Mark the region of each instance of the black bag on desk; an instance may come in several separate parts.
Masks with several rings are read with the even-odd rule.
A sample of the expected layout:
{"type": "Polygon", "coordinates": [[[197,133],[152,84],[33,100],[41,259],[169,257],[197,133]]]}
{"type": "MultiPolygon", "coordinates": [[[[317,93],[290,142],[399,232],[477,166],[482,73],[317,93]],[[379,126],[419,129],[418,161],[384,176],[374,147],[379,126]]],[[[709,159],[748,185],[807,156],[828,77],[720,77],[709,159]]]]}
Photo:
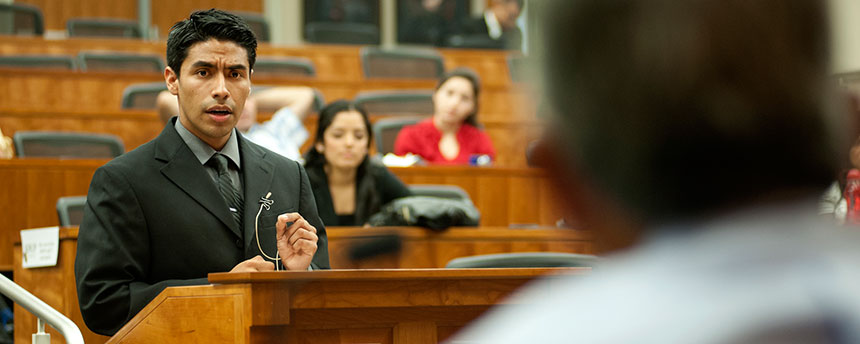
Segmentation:
{"type": "Polygon", "coordinates": [[[435,230],[443,230],[452,226],[479,226],[480,214],[471,202],[445,198],[421,196],[412,196],[395,200],[386,205],[377,213],[370,217],[369,222],[370,226],[418,226],[425,227],[435,230]]]}

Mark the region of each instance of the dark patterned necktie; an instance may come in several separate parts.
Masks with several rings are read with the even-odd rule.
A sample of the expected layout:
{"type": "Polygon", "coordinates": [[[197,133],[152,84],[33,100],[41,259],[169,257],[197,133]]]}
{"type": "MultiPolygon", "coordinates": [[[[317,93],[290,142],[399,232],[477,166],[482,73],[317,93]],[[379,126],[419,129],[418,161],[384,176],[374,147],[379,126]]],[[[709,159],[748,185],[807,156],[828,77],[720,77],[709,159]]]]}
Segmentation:
{"type": "Polygon", "coordinates": [[[216,153],[210,158],[209,163],[215,167],[218,173],[218,189],[230,209],[229,210],[240,229],[242,228],[243,198],[234,185],[228,172],[228,159],[224,154],[216,153]]]}

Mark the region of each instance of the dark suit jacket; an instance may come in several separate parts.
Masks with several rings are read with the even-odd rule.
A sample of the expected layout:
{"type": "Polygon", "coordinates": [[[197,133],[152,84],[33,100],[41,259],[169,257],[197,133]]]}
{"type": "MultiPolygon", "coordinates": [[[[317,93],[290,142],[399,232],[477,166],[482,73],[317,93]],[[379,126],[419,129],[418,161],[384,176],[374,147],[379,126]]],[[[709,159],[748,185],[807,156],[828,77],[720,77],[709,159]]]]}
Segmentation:
{"type": "Polygon", "coordinates": [[[489,36],[489,30],[485,19],[483,15],[479,17],[471,18],[461,23],[461,30],[459,34],[463,36],[480,36],[486,38],[490,42],[495,42],[498,48],[501,48],[517,50],[521,48],[522,37],[522,33],[519,27],[514,27],[503,32],[501,37],[498,39],[494,39],[489,36]]]}
{"type": "Polygon", "coordinates": [[[214,182],[174,128],[174,117],[157,138],[111,161],[96,171],[92,180],[79,233],[75,271],[79,301],[84,320],[90,329],[101,334],[112,335],[167,286],[208,284],[207,274],[211,272],[226,272],[242,261],[261,254],[255,236],[254,221],[260,206],[259,200],[269,192],[274,202],[270,210],[263,209],[259,219],[260,245],[269,256],[276,255],[275,226],[277,215],[288,212],[299,212],[319,233],[318,249],[311,266],[316,269],[329,268],[326,232],[317,212],[307,175],[300,164],[263,148],[239,135],[245,203],[243,228],[238,228],[228,212],[226,203],[218,192],[214,182]]]}

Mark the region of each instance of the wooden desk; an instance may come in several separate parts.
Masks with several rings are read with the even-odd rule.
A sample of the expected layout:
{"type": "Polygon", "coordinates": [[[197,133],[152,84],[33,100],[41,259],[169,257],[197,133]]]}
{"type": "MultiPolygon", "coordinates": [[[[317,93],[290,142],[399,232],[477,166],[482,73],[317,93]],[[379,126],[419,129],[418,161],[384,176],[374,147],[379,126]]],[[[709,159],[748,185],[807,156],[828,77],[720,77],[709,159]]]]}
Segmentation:
{"type": "Polygon", "coordinates": [[[5,135],[11,137],[18,131],[66,131],[110,134],[119,137],[123,142],[127,151],[131,150],[143,144],[156,137],[164,127],[155,111],[127,110],[99,111],[36,111],[8,109],[0,109],[0,127],[5,135]]]}
{"type": "MultiPolygon", "coordinates": [[[[551,226],[560,218],[552,191],[544,173],[539,169],[490,167],[486,168],[426,166],[425,167],[391,168],[392,172],[408,184],[448,184],[460,186],[468,192],[482,216],[481,225],[486,226],[498,226],[505,227],[513,223],[529,223],[551,226]]],[[[5,191],[0,194],[0,206],[7,215],[0,217],[0,270],[11,271],[11,244],[20,229],[58,225],[56,202],[58,197],[86,195],[93,174],[97,168],[105,164],[107,160],[13,159],[0,161],[0,188],[5,191]]]]}
{"type": "Polygon", "coordinates": [[[20,239],[19,233],[20,229],[59,225],[56,204],[58,197],[86,195],[94,171],[108,160],[68,160],[46,159],[18,159],[4,160],[0,159],[0,206],[4,215],[0,217],[0,271],[11,271],[13,259],[11,253],[12,243],[16,238],[20,239]]]}
{"type": "Polygon", "coordinates": [[[442,268],[451,260],[459,257],[488,254],[522,252],[561,252],[591,254],[595,253],[590,232],[578,230],[556,229],[510,229],[506,227],[458,227],[437,233],[424,228],[414,227],[363,228],[355,227],[328,227],[330,260],[333,268],[341,269],[412,268],[442,268]],[[352,260],[349,253],[358,246],[367,245],[374,247],[373,243],[388,236],[400,237],[401,250],[361,260],[352,260]]]}
{"type": "Polygon", "coordinates": [[[391,168],[389,169],[406,184],[446,184],[459,186],[467,191],[475,205],[481,212],[481,225],[486,226],[507,226],[511,224],[533,224],[552,226],[561,218],[560,199],[554,192],[545,173],[540,169],[526,168],[452,166],[425,166],[421,167],[391,168]]]}
{"type": "MultiPolygon", "coordinates": [[[[406,227],[376,228],[330,227],[328,231],[330,256],[333,268],[361,268],[374,269],[397,268],[441,268],[451,259],[463,256],[494,253],[550,251],[554,252],[593,253],[591,238],[588,232],[555,229],[527,230],[488,227],[472,228],[453,228],[441,233],[434,233],[422,228],[406,227]],[[403,240],[402,250],[398,253],[385,255],[362,261],[351,261],[348,255],[351,247],[385,234],[398,234],[403,240]]],[[[82,320],[77,299],[74,277],[74,262],[77,244],[78,227],[60,228],[60,248],[57,266],[31,269],[21,269],[21,255],[20,240],[16,240],[14,248],[14,278],[17,283],[71,319],[81,328],[87,343],[104,343],[109,337],[97,335],[88,330],[82,320]]],[[[26,341],[35,327],[35,317],[15,305],[15,324],[16,342],[26,341]]],[[[48,329],[52,334],[52,343],[62,343],[62,336],[52,329],[48,329]]]]}
{"type": "Polygon", "coordinates": [[[441,342],[528,281],[545,274],[585,274],[588,269],[470,269],[454,270],[423,269],[419,270],[376,270],[364,271],[348,270],[226,274],[210,274],[209,279],[215,285],[190,287],[168,288],[158,296],[112,338],[109,343],[229,342],[240,343],[286,342],[291,343],[390,343],[427,344],[441,342]]]}

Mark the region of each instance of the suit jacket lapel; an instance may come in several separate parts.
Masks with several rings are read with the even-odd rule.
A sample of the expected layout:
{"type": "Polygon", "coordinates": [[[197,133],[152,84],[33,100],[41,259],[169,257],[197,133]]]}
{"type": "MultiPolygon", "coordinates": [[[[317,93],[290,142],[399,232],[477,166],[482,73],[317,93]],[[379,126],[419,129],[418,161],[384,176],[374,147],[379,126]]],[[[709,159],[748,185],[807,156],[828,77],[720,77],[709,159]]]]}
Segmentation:
{"type": "Polygon", "coordinates": [[[161,169],[161,173],[206,209],[232,231],[237,237],[241,237],[241,232],[229,212],[227,205],[210,176],[181,138],[174,128],[175,116],[168,124],[156,140],[155,159],[166,163],[161,169]]]}
{"type": "MultiPolygon", "coordinates": [[[[244,136],[240,135],[239,138],[240,151],[242,156],[242,166],[244,178],[244,194],[245,206],[243,222],[244,231],[245,247],[250,247],[251,243],[255,236],[255,222],[257,213],[259,210],[261,198],[266,196],[271,190],[271,186],[274,175],[274,164],[268,159],[266,159],[267,152],[252,144],[244,136]]],[[[274,198],[279,196],[283,197],[287,195],[273,195],[269,198],[274,198]]]]}

